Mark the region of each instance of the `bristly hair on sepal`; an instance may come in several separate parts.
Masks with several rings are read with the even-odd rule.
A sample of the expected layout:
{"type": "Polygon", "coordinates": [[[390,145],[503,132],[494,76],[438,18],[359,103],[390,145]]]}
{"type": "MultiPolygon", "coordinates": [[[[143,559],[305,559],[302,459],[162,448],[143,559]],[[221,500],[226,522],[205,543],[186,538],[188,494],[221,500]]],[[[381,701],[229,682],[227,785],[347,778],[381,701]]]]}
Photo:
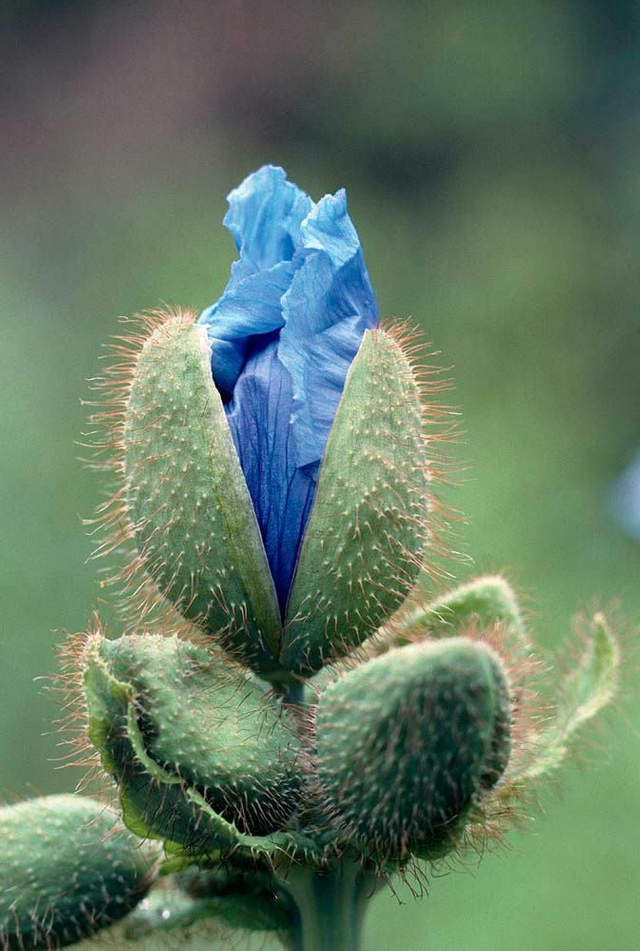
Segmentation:
{"type": "Polygon", "coordinates": [[[400,342],[407,335],[397,329],[392,333],[383,327],[366,332],[357,355],[350,369],[322,461],[316,497],[304,538],[286,611],[281,662],[284,666],[306,676],[361,645],[377,631],[411,593],[419,576],[443,574],[442,559],[449,553],[442,541],[446,513],[433,488],[440,472],[431,460],[442,452],[441,444],[453,435],[449,408],[436,408],[425,399],[425,387],[432,393],[441,384],[433,379],[423,380],[400,342]]]}
{"type": "Polygon", "coordinates": [[[151,335],[165,326],[170,319],[178,319],[188,326],[196,322],[197,312],[179,308],[155,309],[132,317],[119,317],[125,331],[112,337],[101,360],[105,365],[101,373],[88,381],[95,397],[81,403],[90,409],[89,421],[91,429],[84,434],[83,446],[91,452],[91,456],[81,458],[87,468],[99,474],[103,480],[104,501],[98,506],[95,515],[84,520],[96,542],[90,558],[100,563],[99,573],[103,575],[100,586],[105,593],[114,592],[116,605],[125,625],[136,623],[150,630],[164,630],[182,627],[185,636],[189,634],[189,624],[150,576],[136,545],[135,532],[126,496],[125,471],[125,434],[126,412],[133,382],[134,371],[141,351],[151,335]]]}
{"type": "MultiPolygon", "coordinates": [[[[276,677],[268,657],[278,637],[276,620],[266,622],[273,632],[261,646],[262,633],[254,627],[250,639],[243,633],[250,623],[251,607],[242,597],[229,604],[228,583],[207,582],[208,598],[199,597],[199,576],[206,577],[206,550],[199,548],[188,574],[180,573],[180,562],[184,560],[185,545],[169,555],[165,536],[176,520],[164,500],[161,509],[167,513],[159,517],[157,507],[147,530],[148,512],[141,518],[132,509],[131,472],[127,489],[127,425],[136,368],[152,336],[156,335],[167,350],[175,346],[176,337],[193,326],[195,314],[184,310],[155,311],[125,322],[132,330],[115,338],[105,359],[112,362],[91,386],[104,398],[91,404],[93,430],[88,434],[95,454],[89,465],[109,475],[113,488],[109,499],[100,506],[96,518],[89,522],[98,541],[93,558],[119,563],[102,584],[115,592],[126,624],[142,624],[149,630],[181,627],[189,637],[189,624],[195,625],[192,634],[205,627],[213,606],[216,638],[241,662],[247,662],[247,640],[254,643],[251,665],[269,679],[276,677]]],[[[451,576],[444,559],[454,556],[445,541],[457,514],[443,504],[436,486],[451,483],[452,469],[446,458],[446,445],[456,438],[457,424],[452,407],[440,405],[435,398],[450,385],[436,367],[418,362],[423,350],[417,343],[417,335],[407,323],[385,321],[382,330],[372,331],[394,341],[407,362],[419,398],[420,428],[428,490],[421,502],[417,496],[411,520],[416,522],[416,543],[403,551],[400,539],[394,539],[395,558],[414,566],[410,577],[430,578],[434,585],[451,576]]],[[[357,625],[364,632],[341,647],[338,636],[334,648],[320,648],[312,665],[329,662],[335,654],[357,647],[357,640],[375,634],[377,622],[357,625]]],[[[298,676],[304,667],[309,653],[304,649],[300,660],[288,658],[286,648],[280,660],[298,676]]],[[[296,641],[295,626],[306,613],[293,605],[287,619],[292,641],[296,641]]],[[[411,584],[402,571],[397,577],[398,592],[395,604],[410,592],[411,584]]],[[[381,594],[385,603],[394,592],[393,571],[387,571],[381,594]]],[[[157,454],[146,452],[138,467],[143,471],[157,462],[157,454]]],[[[176,473],[177,482],[186,477],[183,466],[194,463],[186,446],[186,459],[180,459],[183,469],[176,473]]],[[[379,614],[376,591],[371,589],[373,612],[379,614]]],[[[144,420],[143,434],[155,423],[144,420]]],[[[160,478],[167,486],[169,470],[160,478]]],[[[267,604],[270,595],[266,591],[261,600],[267,604]]],[[[387,434],[391,446],[396,432],[387,434]]],[[[156,415],[163,418],[161,406],[156,415]]],[[[379,549],[384,556],[385,542],[379,549]]]]}
{"type": "Polygon", "coordinates": [[[105,464],[120,484],[98,514],[96,530],[104,535],[94,557],[118,553],[125,562],[111,579],[124,591],[125,611],[149,627],[175,623],[177,614],[212,636],[227,650],[268,678],[278,676],[277,651],[280,623],[273,585],[251,503],[209,365],[209,345],[204,328],[196,325],[192,313],[172,312],[142,317],[142,331],[116,341],[117,362],[96,385],[107,392],[106,404],[93,414],[93,423],[106,429],[106,436],[98,443],[99,465],[105,464]]]}

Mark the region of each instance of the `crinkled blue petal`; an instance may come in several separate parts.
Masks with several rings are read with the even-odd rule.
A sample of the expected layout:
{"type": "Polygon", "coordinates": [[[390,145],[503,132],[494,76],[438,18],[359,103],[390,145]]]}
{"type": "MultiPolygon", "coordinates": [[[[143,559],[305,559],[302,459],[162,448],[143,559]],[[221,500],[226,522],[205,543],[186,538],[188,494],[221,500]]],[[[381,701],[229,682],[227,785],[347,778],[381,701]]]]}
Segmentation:
{"type": "Polygon", "coordinates": [[[296,266],[293,260],[300,233],[301,224],[313,206],[311,199],[295,185],[287,181],[284,169],[264,165],[228,195],[229,209],[223,221],[232,235],[241,258],[232,265],[230,279],[220,299],[200,315],[199,322],[207,325],[212,346],[212,365],[215,381],[222,394],[229,397],[244,364],[248,337],[269,332],[283,325],[281,298],[290,285],[296,266]]]}
{"type": "Polygon", "coordinates": [[[378,310],[358,238],[347,211],[346,194],[343,188],[334,196],[327,196],[319,202],[300,227],[305,261],[292,277],[291,287],[283,297],[284,326],[280,334],[279,357],[292,375],[294,400],[293,419],[298,466],[319,462],[335,415],[349,367],[359,347],[364,331],[378,324],[378,310]]]}
{"type": "Polygon", "coordinates": [[[199,322],[206,325],[212,347],[212,376],[224,399],[228,420],[259,524],[283,616],[306,523],[312,507],[320,464],[349,368],[366,329],[378,324],[378,310],[357,235],[348,214],[344,189],[316,204],[287,179],[283,170],[268,165],[247,178],[230,196],[226,224],[233,236],[241,258],[233,265],[228,285],[220,299],[200,315],[199,322]]]}
{"type": "Polygon", "coordinates": [[[209,339],[212,346],[212,370],[215,383],[223,396],[230,397],[246,360],[246,352],[249,339],[254,336],[269,333],[282,327],[283,321],[281,298],[291,284],[294,270],[294,262],[286,261],[266,270],[253,273],[238,281],[233,276],[219,301],[203,312],[198,321],[207,324],[209,339]]]}
{"type": "Polygon", "coordinates": [[[282,167],[264,166],[256,172],[249,176],[228,195],[229,209],[223,221],[233,237],[241,259],[232,266],[232,278],[239,279],[247,274],[268,269],[281,262],[292,260],[299,243],[300,226],[314,206],[312,200],[294,184],[289,182],[282,167]]]}

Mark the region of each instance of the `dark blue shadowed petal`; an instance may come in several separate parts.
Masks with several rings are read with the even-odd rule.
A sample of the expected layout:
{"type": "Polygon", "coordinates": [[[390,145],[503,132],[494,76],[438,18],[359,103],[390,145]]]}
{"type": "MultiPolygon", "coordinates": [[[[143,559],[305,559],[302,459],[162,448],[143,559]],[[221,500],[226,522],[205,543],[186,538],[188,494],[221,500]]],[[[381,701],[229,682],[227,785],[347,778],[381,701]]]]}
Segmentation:
{"type": "Polygon", "coordinates": [[[284,171],[270,166],[260,169],[231,193],[225,223],[233,235],[241,259],[233,265],[230,280],[220,300],[202,313],[198,321],[206,325],[212,346],[212,372],[215,383],[225,399],[225,409],[261,531],[283,615],[307,519],[312,506],[321,459],[349,369],[365,330],[378,324],[377,308],[358,238],[347,211],[344,189],[316,204],[287,180],[284,171]]]}
{"type": "Polygon", "coordinates": [[[297,558],[299,546],[314,497],[316,470],[311,472],[297,466],[290,419],[293,400],[291,378],[277,356],[278,341],[275,333],[264,347],[264,337],[250,345],[245,366],[236,384],[233,398],[226,408],[228,420],[259,524],[281,609],[283,614],[297,558]]]}

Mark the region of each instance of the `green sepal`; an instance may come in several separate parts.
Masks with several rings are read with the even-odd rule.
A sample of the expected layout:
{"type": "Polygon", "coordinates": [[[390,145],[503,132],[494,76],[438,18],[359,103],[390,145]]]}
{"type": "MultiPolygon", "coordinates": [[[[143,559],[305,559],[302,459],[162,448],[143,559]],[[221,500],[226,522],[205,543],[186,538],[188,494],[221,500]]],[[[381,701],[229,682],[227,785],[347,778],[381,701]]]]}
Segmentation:
{"type": "Polygon", "coordinates": [[[153,878],[157,857],[153,850],[144,846],[125,829],[116,815],[94,799],[58,794],[0,808],[0,946],[7,951],[60,947],[75,943],[92,935],[128,914],[144,896],[153,878]]]}
{"type": "Polygon", "coordinates": [[[414,584],[428,541],[427,522],[429,473],[418,383],[412,366],[394,337],[382,330],[367,331],[348,373],[344,391],[330,432],[320,470],[314,505],[308,522],[287,607],[280,663],[286,669],[307,675],[363,642],[398,608],[414,584]]]}
{"type": "Polygon", "coordinates": [[[402,859],[411,853],[430,858],[440,857],[454,847],[472,809],[499,780],[508,764],[510,749],[511,705],[506,675],[496,654],[485,645],[463,637],[411,645],[391,651],[358,667],[327,688],[320,697],[316,720],[318,798],[324,808],[324,822],[335,839],[383,861],[402,859]]]}
{"type": "Polygon", "coordinates": [[[602,614],[596,614],[592,620],[590,636],[580,660],[561,682],[555,712],[542,731],[532,741],[534,757],[522,761],[522,766],[509,777],[517,784],[524,784],[550,773],[560,766],[566,757],[577,732],[584,724],[594,718],[614,698],[617,689],[620,657],[618,644],[602,614]]]}
{"type": "Polygon", "coordinates": [[[104,768],[117,780],[125,824],[136,834],[175,842],[194,855],[212,855],[244,845],[243,831],[251,842],[282,827],[298,801],[300,744],[284,708],[261,684],[221,665],[221,658],[176,637],[141,635],[110,641],[96,635],[89,641],[85,654],[85,681],[89,737],[99,751],[104,768]]]}
{"type": "Polygon", "coordinates": [[[177,606],[179,611],[221,642],[223,646],[267,678],[282,679],[276,660],[281,639],[281,621],[273,582],[257,521],[219,394],[213,382],[206,329],[184,316],[173,316],[155,330],[145,342],[134,366],[125,417],[124,436],[124,463],[127,505],[142,563],[167,598],[177,606]]]}

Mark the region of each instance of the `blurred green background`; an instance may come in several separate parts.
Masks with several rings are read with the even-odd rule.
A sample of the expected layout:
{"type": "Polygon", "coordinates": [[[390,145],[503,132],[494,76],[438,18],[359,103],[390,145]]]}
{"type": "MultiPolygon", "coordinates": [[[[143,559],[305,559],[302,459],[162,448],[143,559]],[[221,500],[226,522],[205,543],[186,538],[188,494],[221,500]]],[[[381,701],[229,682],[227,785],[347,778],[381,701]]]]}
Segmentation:
{"type": "MultiPolygon", "coordinates": [[[[61,752],[53,724],[60,708],[39,677],[56,671],[55,651],[67,631],[81,630],[102,596],[82,522],[101,498],[99,483],[77,461],[86,421],[87,378],[99,372],[103,343],[119,329],[115,317],[166,302],[203,308],[220,295],[234,252],[221,223],[226,193],[256,166],[271,160],[316,198],[345,184],[382,313],[417,321],[454,377],[466,436],[451,452],[460,484],[445,497],[469,518],[457,527],[456,547],[472,556],[477,570],[503,569],[526,595],[536,636],[545,648],[556,647],[578,609],[620,604],[629,655],[640,630],[640,548],[611,517],[608,489],[640,444],[640,6],[636,3],[497,0],[313,2],[42,2],[0,3],[0,217],[0,363],[1,623],[0,630],[0,793],[3,798],[72,789],[80,773],[56,768],[61,752]]],[[[631,950],[640,947],[640,667],[629,662],[625,700],[555,787],[542,793],[540,814],[510,838],[511,850],[430,882],[428,898],[416,903],[405,889],[375,898],[367,919],[366,951],[631,950]]]]}

